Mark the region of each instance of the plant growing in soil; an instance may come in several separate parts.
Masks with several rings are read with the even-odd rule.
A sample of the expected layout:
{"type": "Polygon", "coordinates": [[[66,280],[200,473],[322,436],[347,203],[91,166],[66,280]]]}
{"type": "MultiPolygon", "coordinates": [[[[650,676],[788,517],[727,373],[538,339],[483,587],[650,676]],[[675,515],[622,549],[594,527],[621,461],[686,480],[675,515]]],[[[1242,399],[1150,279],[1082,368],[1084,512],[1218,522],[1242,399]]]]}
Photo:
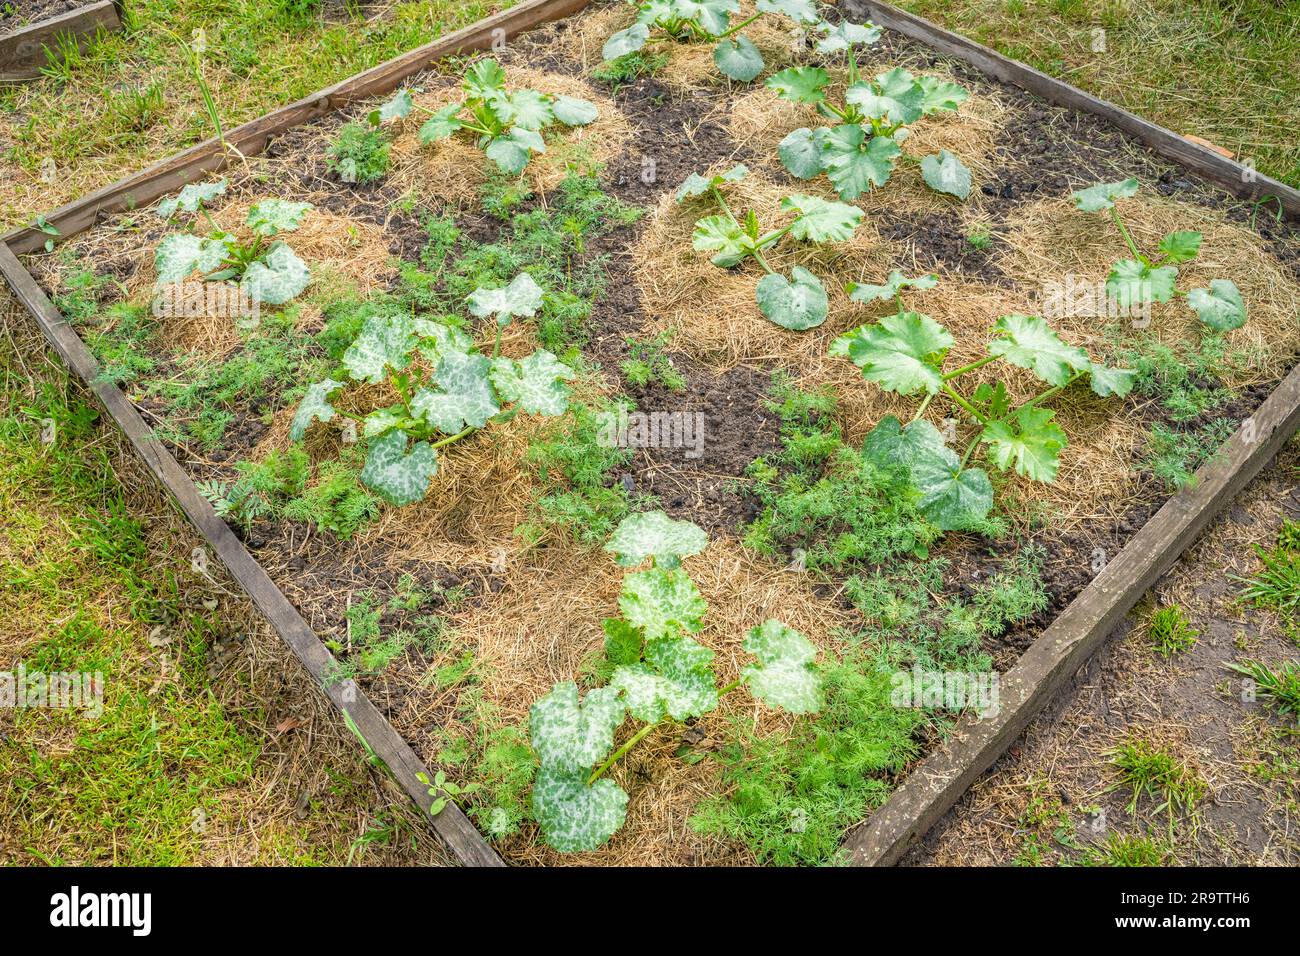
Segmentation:
{"type": "Polygon", "coordinates": [[[378,182],[387,174],[390,163],[390,137],[386,131],[369,124],[354,122],[343,125],[335,141],[327,148],[327,166],[345,182],[366,185],[378,182]]]}
{"type": "Polygon", "coordinates": [[[431,114],[420,128],[418,135],[420,143],[429,145],[464,130],[476,135],[478,147],[503,171],[513,175],[521,174],[534,154],[546,151],[542,131],[557,122],[570,127],[589,125],[599,117],[596,105],[584,99],[544,93],[530,88],[506,90],[506,72],[494,59],[483,59],[469,66],[462,80],[465,99],[434,111],[415,105],[410,89],[400,90],[394,97],[369,116],[374,125],[408,116],[415,108],[431,114]]]}
{"type": "Polygon", "coordinates": [[[738,23],[732,24],[732,15],[740,12],[740,0],[645,0],[633,3],[637,10],[636,20],[630,27],[616,32],[607,39],[602,50],[603,59],[608,62],[639,52],[655,37],[675,42],[714,44],[713,62],[726,77],[739,82],[750,82],[763,72],[765,64],[761,51],[741,31],[767,14],[783,16],[802,26],[816,27],[829,34],[838,28],[824,22],[818,13],[815,0],[757,0],[756,12],[738,23]]]}
{"type": "Polygon", "coordinates": [[[764,253],[788,235],[795,239],[815,243],[848,242],[864,216],[862,211],[854,206],[800,194],[786,196],[781,203],[781,211],[795,214],[794,219],[785,225],[764,232],[753,210],[746,210],[740,219],[733,213],[722,192],[723,186],[742,180],[749,171],[741,164],[709,179],[692,173],[675,194],[679,204],[700,196],[709,196],[722,212],[696,221],[692,241],[694,249],[713,253],[709,261],[722,268],[735,268],[752,257],[767,274],[755,285],[756,302],[766,318],[787,329],[798,331],[817,327],[825,321],[828,309],[827,293],[821,281],[803,266],[794,266],[789,279],[779,274],[767,263],[764,253]]]}
{"type": "MultiPolygon", "coordinates": [[[[765,85],[790,103],[811,104],[834,125],[793,130],[778,144],[778,154],[787,171],[799,178],[810,179],[825,173],[843,199],[850,200],[873,188],[887,184],[900,158],[915,162],[898,145],[910,135],[909,126],[927,116],[944,111],[955,111],[968,97],[967,91],[957,84],[927,76],[916,76],[899,67],[865,81],[859,74],[854,46],[875,41],[879,35],[877,31],[827,39],[840,41],[824,52],[844,52],[849,80],[838,100],[832,96],[831,73],[819,66],[790,67],[769,77],[765,85]]],[[[931,189],[965,200],[971,190],[971,173],[958,157],[947,150],[919,159],[922,178],[931,189]]]]}
{"type": "Polygon", "coordinates": [[[187,184],[177,195],[159,203],[156,214],[170,222],[188,214],[191,218],[190,231],[167,235],[155,252],[156,289],[186,280],[197,271],[206,282],[234,282],[251,301],[277,306],[288,302],[304,290],[310,278],[309,270],[295,252],[277,236],[298,230],[305,214],[314,207],[309,203],[268,198],[252,205],[245,220],[250,234],[247,238],[225,231],[213,221],[204,204],[225,193],[227,181],[187,184]],[[200,220],[209,227],[205,235],[194,231],[200,220]]]}
{"type": "Polygon", "coordinates": [[[1246,306],[1235,283],[1229,279],[1213,279],[1208,288],[1198,288],[1183,292],[1175,287],[1179,264],[1191,261],[1199,252],[1203,236],[1197,231],[1174,231],[1165,236],[1158,245],[1156,257],[1149,257],[1141,252],[1119,214],[1115,202],[1135,196],[1141,186],[1136,178],[1122,181],[1098,184],[1071,194],[1077,208],[1086,212],[1107,212],[1126,243],[1133,258],[1115,261],[1106,281],[1107,292],[1120,308],[1126,310],[1153,302],[1168,302],[1176,295],[1181,295],[1203,323],[1218,332],[1226,332],[1241,327],[1247,320],[1246,306]]]}
{"type": "Polygon", "coordinates": [[[653,730],[667,721],[685,721],[715,710],[722,696],[744,685],[763,702],[799,715],[821,708],[820,678],[812,666],[817,650],[803,635],[772,619],[751,630],[742,647],[757,659],[742,670],[739,678],[719,690],[712,666],[714,653],[688,635],[700,631],[708,606],[681,565],[681,558],[701,552],[708,542],[705,532],[690,522],[673,520],[662,512],[646,512],[625,518],[605,547],[623,568],[649,567],[627,574],[619,600],[623,617],[605,620],[606,654],[614,668],[609,685],[589,691],[581,701],[576,683],[561,682],[530,708],[531,745],[540,763],[533,786],[533,812],[549,845],[562,852],[593,850],[623,826],[629,795],[606,775],[610,768],[653,730]],[[629,714],[642,726],[616,750],[615,737],[629,714]]]}
{"type": "Polygon", "coordinates": [[[397,506],[424,499],[430,478],[436,473],[438,451],[494,423],[509,421],[518,411],[554,417],[567,411],[569,390],[565,382],[575,377],[575,372],[547,350],[539,350],[519,361],[500,355],[501,334],[515,316],[534,317],[543,300],[543,291],[527,273],[521,273],[503,288],[479,288],[468,297],[468,308],[475,317],[497,319],[495,342],[491,355],[482,355],[455,317],[421,318],[397,310],[376,310],[365,319],[358,335],[342,354],[341,375],[359,385],[388,385],[398,401],[362,415],[331,404],[331,397],[348,383],[331,377],[310,386],[293,419],[290,438],[301,441],[314,421],[328,422],[339,416],[357,422],[370,446],[360,480],[397,506]]]}
{"type": "Polygon", "coordinates": [[[1123,396],[1133,387],[1134,373],[1092,362],[1085,350],[1065,343],[1042,317],[1015,314],[999,317],[983,358],[951,370],[944,369],[945,357],[955,341],[950,333],[930,316],[903,307],[903,290],[932,288],[938,281],[932,276],[909,278],[894,270],[882,285],[849,284],[850,299],[863,303],[893,299],[897,312],[846,333],[832,343],[829,354],[848,358],[861,368],[865,379],[900,395],[925,395],[913,418],[905,425],[892,415],[883,419],[868,436],[863,449],[870,460],[909,463],[912,481],[921,494],[921,512],[943,530],[970,528],[986,516],[992,507],[992,488],[986,471],[966,465],[977,448],[988,445],[987,460],[994,466],[1042,482],[1054,482],[1067,437],[1043,402],[1086,377],[1097,396],[1123,396]],[[963,395],[956,386],[961,378],[998,360],[1030,371],[1048,387],[1019,405],[1013,405],[1004,382],[983,382],[963,395]],[[936,397],[941,395],[979,429],[961,455],[949,448],[941,431],[921,417],[936,397]]]}

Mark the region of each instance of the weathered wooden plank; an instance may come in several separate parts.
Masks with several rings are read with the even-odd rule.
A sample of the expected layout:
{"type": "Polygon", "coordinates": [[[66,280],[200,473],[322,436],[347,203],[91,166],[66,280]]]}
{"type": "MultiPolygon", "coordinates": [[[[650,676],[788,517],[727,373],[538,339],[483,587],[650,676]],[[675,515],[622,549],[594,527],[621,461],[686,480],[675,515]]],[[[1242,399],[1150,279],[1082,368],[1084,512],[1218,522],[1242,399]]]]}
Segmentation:
{"type": "MultiPolygon", "coordinates": [[[[226,141],[248,157],[259,155],[276,135],[364,99],[390,92],[400,86],[402,81],[446,57],[491,46],[548,21],[562,18],[583,9],[591,0],[528,0],[519,4],[226,132],[226,141]]],[[[101,217],[145,205],[166,194],[237,161],[215,137],[151,165],[119,181],[49,212],[45,219],[66,238],[92,227],[101,217]]],[[[48,237],[35,228],[20,227],[1,237],[13,252],[20,255],[39,249],[48,237]]]]}
{"type": "Polygon", "coordinates": [[[47,50],[54,50],[58,35],[76,36],[80,45],[99,31],[116,32],[122,29],[122,23],[114,0],[99,0],[88,5],[51,18],[26,25],[0,38],[0,83],[23,82],[37,78],[49,61],[47,50]]]}
{"type": "Polygon", "coordinates": [[[855,18],[866,19],[971,64],[987,75],[1020,87],[1052,103],[1096,115],[1134,136],[1164,158],[1180,164],[1211,182],[1245,199],[1261,201],[1275,196],[1289,218],[1300,218],[1300,191],[1241,163],[1188,140],[1184,137],[1113,104],[931,22],[879,0],[846,0],[846,8],[855,18]]]}
{"type": "Polygon", "coordinates": [[[911,843],[923,836],[1021,733],[1032,718],[1102,644],[1141,597],[1199,536],[1205,527],[1272,458],[1300,425],[1300,370],[1294,369],[1208,464],[1198,471],[1196,484],[1172,497],[1133,537],[1080,595],[1059,615],[1000,680],[998,713],[985,718],[964,717],[950,741],[922,761],[880,809],[845,839],[856,865],[890,865],[898,861],[911,843]]]}
{"type": "MultiPolygon", "coordinates": [[[[417,773],[432,777],[415,753],[352,680],[327,682],[334,658],[257,561],[197,491],[190,477],[153,433],[135,407],[116,385],[100,380],[98,363],[72,327],[63,319],[36,282],[9,249],[0,245],[0,271],[59,356],[88,386],[216,556],[252,600],[340,711],[346,715],[414,801],[427,813],[432,801],[426,785],[417,780],[417,773]]],[[[504,864],[458,807],[451,802],[431,821],[435,830],[462,864],[476,866],[500,866],[504,864]]]]}

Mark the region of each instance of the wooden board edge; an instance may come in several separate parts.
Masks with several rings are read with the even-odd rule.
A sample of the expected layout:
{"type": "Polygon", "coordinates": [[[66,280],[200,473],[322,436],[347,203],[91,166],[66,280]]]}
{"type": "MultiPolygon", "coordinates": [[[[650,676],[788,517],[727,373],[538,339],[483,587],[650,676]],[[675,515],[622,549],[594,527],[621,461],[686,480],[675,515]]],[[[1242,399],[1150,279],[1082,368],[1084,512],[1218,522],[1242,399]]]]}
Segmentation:
{"type": "MultiPolygon", "coordinates": [[[[429,67],[435,61],[455,54],[483,48],[552,20],[563,18],[584,9],[592,0],[526,0],[454,32],[225,132],[225,141],[250,158],[261,154],[276,135],[355,102],[395,90],[404,79],[429,67]]],[[[44,218],[65,239],[92,227],[100,217],[142,206],[207,174],[237,162],[215,136],[46,213],[44,218]]],[[[49,236],[34,227],[22,226],[5,233],[0,239],[16,254],[22,255],[40,248],[49,236]]]]}
{"type": "Polygon", "coordinates": [[[0,244],[0,268],[11,289],[71,371],[88,386],[173,501],[193,525],[211,551],[250,598],[359,736],[366,742],[425,815],[435,831],[459,862],[469,866],[505,866],[501,859],[452,800],[437,816],[427,816],[434,797],[416,775],[433,779],[426,766],[353,680],[333,681],[328,679],[336,660],[268,574],[198,492],[191,478],[154,434],[129,399],[116,385],[99,379],[99,365],[77,333],[58,312],[33,277],[9,249],[0,244]]]}
{"type": "Polygon", "coordinates": [[[1300,191],[1244,164],[1189,141],[1183,136],[1127,110],[934,23],[881,0],[846,0],[846,7],[877,24],[972,65],[981,72],[1035,94],[1052,103],[1096,115],[1139,140],[1163,158],[1183,166],[1198,175],[1244,199],[1264,202],[1274,196],[1289,218],[1300,218],[1300,191]]]}
{"type": "Polygon", "coordinates": [[[98,0],[92,3],[28,25],[0,38],[0,85],[23,83],[40,77],[42,69],[48,61],[46,50],[57,35],[68,34],[81,40],[101,30],[110,33],[119,32],[123,25],[122,16],[114,0],[98,0]]]}
{"type": "Polygon", "coordinates": [[[1208,463],[1198,470],[1195,484],[1172,497],[1046,629],[999,682],[998,712],[985,718],[963,717],[948,743],[922,760],[880,809],[846,836],[845,844],[855,865],[892,865],[944,815],[1114,631],[1121,620],[1196,539],[1212,519],[1248,484],[1300,427],[1300,365],[1289,374],[1208,463]]]}

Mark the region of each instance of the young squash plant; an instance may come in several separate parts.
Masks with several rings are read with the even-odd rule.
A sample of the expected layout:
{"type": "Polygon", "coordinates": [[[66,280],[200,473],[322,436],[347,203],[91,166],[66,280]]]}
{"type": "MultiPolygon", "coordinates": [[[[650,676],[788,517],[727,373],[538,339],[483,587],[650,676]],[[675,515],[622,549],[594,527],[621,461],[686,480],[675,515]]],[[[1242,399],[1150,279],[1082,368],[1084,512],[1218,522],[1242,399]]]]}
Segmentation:
{"type": "Polygon", "coordinates": [[[988,464],[1047,484],[1055,480],[1067,437],[1044,402],[1084,378],[1099,397],[1122,396],[1132,390],[1134,372],[1092,362],[1086,351],[1063,341],[1042,317],[1014,314],[998,318],[984,357],[954,369],[944,369],[945,357],[955,341],[950,332],[928,315],[904,308],[902,297],[906,289],[926,290],[938,284],[935,275],[910,278],[895,270],[881,285],[849,285],[850,298],[862,304],[893,299],[897,312],[841,335],[831,345],[829,354],[848,358],[861,368],[864,377],[889,392],[924,396],[913,418],[904,426],[895,415],[884,418],[867,437],[863,453],[882,464],[907,462],[924,516],[944,531],[970,529],[989,514],[994,499],[987,471],[967,465],[976,449],[986,445],[988,464]],[[1047,386],[1042,392],[1014,406],[1004,382],[983,382],[965,394],[958,390],[961,378],[998,360],[1030,371],[1047,386]],[[942,433],[922,416],[936,397],[945,397],[978,430],[960,455],[947,444],[942,433]]]}
{"type": "MultiPolygon", "coordinates": [[[[850,200],[887,183],[900,159],[914,160],[898,146],[910,134],[909,125],[938,112],[957,110],[969,95],[960,85],[896,68],[866,81],[859,73],[855,47],[875,42],[880,36],[878,28],[828,33],[816,46],[820,53],[843,53],[848,73],[847,85],[838,98],[832,96],[833,85],[828,70],[815,66],[790,67],[769,77],[765,85],[783,99],[793,103],[810,104],[834,125],[793,130],[778,144],[778,154],[786,169],[800,179],[810,179],[825,173],[843,199],[850,200]]],[[[919,160],[922,179],[931,189],[966,200],[971,188],[971,173],[960,159],[946,149],[919,160]]]]}
{"type": "Polygon", "coordinates": [[[605,546],[622,568],[642,568],[626,575],[618,602],[623,617],[605,620],[606,656],[615,667],[609,685],[589,691],[581,700],[575,682],[561,682],[530,707],[530,740],[540,765],[533,783],[533,813],[548,844],[563,853],[597,849],[623,825],[629,795],[606,775],[613,765],[663,722],[693,719],[716,709],[722,697],[743,685],[763,703],[797,714],[811,713],[822,707],[820,679],[813,665],[817,651],[805,636],[773,619],[751,630],[741,647],[755,658],[734,681],[719,689],[713,666],[714,653],[689,635],[701,631],[707,604],[681,565],[682,558],[701,552],[707,544],[706,533],[691,522],[674,520],[662,512],[647,512],[626,517],[605,546]],[[642,726],[616,750],[615,737],[629,715],[642,726]]]}
{"type": "Polygon", "coordinates": [[[421,144],[429,145],[463,131],[475,134],[478,147],[504,172],[514,175],[522,174],[534,154],[546,152],[542,132],[557,122],[568,127],[585,126],[595,121],[599,114],[597,106],[589,101],[571,96],[544,93],[530,88],[507,89],[505,70],[494,59],[483,59],[470,66],[463,77],[462,88],[466,95],[463,100],[435,110],[416,106],[411,89],[403,89],[369,116],[374,125],[404,118],[417,109],[431,114],[418,131],[421,144]]]}
{"type": "Polygon", "coordinates": [[[186,185],[176,196],[160,201],[156,213],[170,223],[188,215],[191,219],[189,231],[167,235],[155,250],[156,288],[184,281],[197,272],[208,282],[234,282],[251,301],[272,305],[286,304],[304,290],[311,276],[306,265],[279,236],[298,230],[306,213],[314,208],[310,203],[267,198],[251,206],[245,221],[251,235],[244,237],[222,230],[212,219],[204,205],[226,192],[227,180],[186,185]],[[200,221],[209,227],[205,234],[196,230],[200,221]]]}
{"type": "Polygon", "coordinates": [[[1128,309],[1153,302],[1168,302],[1176,295],[1184,295],[1188,305],[1206,326],[1220,333],[1240,328],[1247,320],[1246,306],[1236,284],[1231,279],[1213,279],[1208,288],[1197,288],[1184,293],[1176,288],[1178,265],[1192,260],[1198,255],[1203,237],[1198,231],[1174,231],[1165,236],[1157,246],[1157,256],[1149,257],[1141,252],[1119,214],[1116,201],[1135,196],[1141,186],[1136,178],[1099,184],[1071,193],[1077,208],[1086,212],[1107,212],[1123,238],[1133,258],[1115,261],[1106,281],[1107,293],[1121,309],[1128,309]]]}
{"type": "Polygon", "coordinates": [[[742,180],[748,173],[746,166],[738,165],[709,179],[692,173],[675,194],[679,203],[707,195],[722,212],[697,220],[691,240],[696,251],[712,252],[711,263],[723,268],[735,268],[752,257],[766,273],[756,284],[756,302],[765,317],[788,330],[802,331],[822,325],[828,313],[828,296],[820,279],[804,267],[795,265],[788,279],[769,265],[764,253],[788,235],[793,239],[816,243],[848,242],[865,215],[855,206],[800,194],[784,197],[780,209],[796,216],[784,226],[764,231],[754,211],[746,210],[740,219],[733,213],[722,192],[725,186],[742,180]]]}
{"type": "Polygon", "coordinates": [[[291,439],[301,441],[314,421],[329,422],[339,416],[356,421],[369,445],[360,480],[394,505],[406,505],[425,498],[430,478],[437,472],[438,451],[494,423],[506,422],[519,412],[555,417],[567,411],[569,390],[566,384],[576,373],[547,350],[538,350],[519,361],[500,355],[501,334],[515,316],[534,317],[545,293],[527,273],[521,273],[504,288],[478,288],[468,299],[469,310],[475,317],[497,319],[495,342],[491,355],[481,354],[455,317],[423,318],[400,312],[378,312],[367,318],[359,334],[343,354],[341,376],[359,385],[390,384],[398,402],[360,415],[333,405],[331,397],[347,386],[347,381],[330,377],[309,387],[292,420],[291,439]]]}
{"type": "Polygon", "coordinates": [[[732,80],[749,83],[764,71],[765,63],[761,52],[741,31],[767,14],[783,16],[802,26],[822,28],[828,33],[836,29],[822,20],[814,0],[757,0],[755,13],[737,23],[732,24],[732,16],[741,12],[738,0],[633,0],[638,14],[632,26],[611,35],[603,45],[602,56],[608,62],[641,50],[657,36],[673,42],[714,44],[713,59],[720,72],[732,80]]]}

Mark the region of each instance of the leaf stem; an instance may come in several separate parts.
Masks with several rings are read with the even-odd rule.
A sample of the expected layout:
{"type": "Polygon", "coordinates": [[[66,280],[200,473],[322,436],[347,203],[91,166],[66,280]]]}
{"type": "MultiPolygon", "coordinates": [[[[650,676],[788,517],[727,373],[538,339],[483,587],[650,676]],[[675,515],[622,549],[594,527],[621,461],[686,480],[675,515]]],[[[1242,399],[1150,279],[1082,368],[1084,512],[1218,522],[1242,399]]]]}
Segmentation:
{"type": "Polygon", "coordinates": [[[1150,267],[1151,263],[1138,249],[1128,230],[1119,216],[1117,209],[1112,205],[1109,211],[1112,219],[1126,242],[1131,252],[1136,259],[1142,262],[1145,266],[1150,267]]]}
{"type": "Polygon", "coordinates": [[[937,393],[928,393],[924,399],[909,423],[914,422],[920,419],[937,393]]]}
{"type": "Polygon", "coordinates": [[[430,447],[436,449],[453,443],[479,430],[473,426],[467,426],[465,429],[453,435],[432,443],[430,447]]]}
{"type": "Polygon", "coordinates": [[[717,35],[715,39],[719,41],[725,39],[729,38],[756,20],[763,16],[763,12],[759,12],[721,34],[717,35]]]}
{"type": "Polygon", "coordinates": [[[959,376],[982,367],[996,360],[997,356],[990,355],[964,366],[958,368],[942,375],[943,381],[947,382],[959,376]]]}
{"type": "Polygon", "coordinates": [[[594,771],[587,781],[587,785],[591,786],[597,780],[618,760],[628,752],[663,721],[647,724],[623,745],[619,748],[600,766],[594,771]]]}
{"type": "Polygon", "coordinates": [[[957,392],[947,381],[943,381],[943,388],[954,401],[977,421],[983,425],[988,425],[988,418],[980,412],[957,392]]]}

